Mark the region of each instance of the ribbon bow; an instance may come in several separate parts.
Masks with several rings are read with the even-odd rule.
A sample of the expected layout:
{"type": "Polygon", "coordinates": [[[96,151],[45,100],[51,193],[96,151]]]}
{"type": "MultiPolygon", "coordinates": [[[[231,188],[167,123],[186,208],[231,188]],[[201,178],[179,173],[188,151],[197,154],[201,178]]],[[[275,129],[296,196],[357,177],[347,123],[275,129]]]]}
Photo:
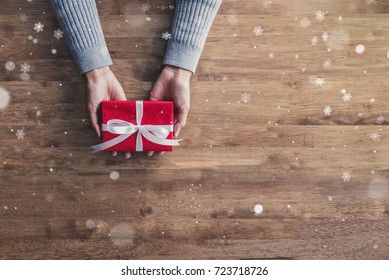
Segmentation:
{"type": "Polygon", "coordinates": [[[143,101],[136,101],[136,119],[137,125],[123,120],[117,119],[112,119],[107,122],[107,124],[102,124],[101,129],[103,131],[107,131],[114,134],[118,134],[119,136],[106,142],[97,145],[91,146],[94,150],[93,153],[95,153],[104,150],[120,143],[132,135],[138,132],[136,140],[136,151],[143,151],[143,146],[142,135],[149,141],[160,145],[173,146],[179,145],[179,140],[166,139],[169,133],[173,131],[173,125],[141,125],[143,114],[143,101]]]}

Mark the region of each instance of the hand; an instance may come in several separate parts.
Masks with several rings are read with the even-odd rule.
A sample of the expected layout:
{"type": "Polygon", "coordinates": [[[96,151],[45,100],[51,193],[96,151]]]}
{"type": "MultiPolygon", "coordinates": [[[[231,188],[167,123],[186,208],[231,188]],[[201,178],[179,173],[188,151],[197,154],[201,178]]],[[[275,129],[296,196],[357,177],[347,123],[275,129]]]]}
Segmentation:
{"type": "MultiPolygon", "coordinates": [[[[100,138],[101,134],[100,127],[98,123],[98,110],[100,106],[102,101],[107,100],[126,100],[126,97],[122,87],[117,79],[113,73],[108,66],[96,69],[95,69],[85,73],[84,75],[87,81],[87,106],[93,128],[94,128],[99,138],[100,138]]],[[[129,153],[125,153],[125,158],[128,158],[132,155],[128,152],[129,153]]],[[[116,156],[118,152],[112,152],[112,156],[116,156]]]]}
{"type": "MultiPolygon", "coordinates": [[[[190,80],[192,75],[191,71],[171,66],[165,66],[157,80],[154,85],[151,92],[150,100],[170,100],[174,101],[177,112],[177,119],[174,125],[174,136],[177,138],[181,130],[186,124],[187,117],[190,107],[190,80]]],[[[152,152],[148,152],[147,155],[150,156],[154,153],[152,152]]],[[[163,152],[159,153],[163,155],[163,152]]]]}

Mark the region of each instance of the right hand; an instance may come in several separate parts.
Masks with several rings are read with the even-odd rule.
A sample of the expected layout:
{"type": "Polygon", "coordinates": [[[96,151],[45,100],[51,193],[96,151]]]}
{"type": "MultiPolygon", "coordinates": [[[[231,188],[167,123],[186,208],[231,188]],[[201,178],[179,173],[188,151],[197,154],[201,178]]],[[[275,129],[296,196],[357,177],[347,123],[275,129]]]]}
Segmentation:
{"type": "MultiPolygon", "coordinates": [[[[127,100],[124,91],[120,83],[115,76],[108,66],[105,67],[94,69],[84,74],[87,81],[87,106],[90,118],[92,125],[100,139],[101,133],[100,127],[98,121],[98,110],[100,106],[102,101],[107,100],[127,100]]],[[[130,152],[125,152],[125,158],[130,158],[131,154],[130,152]]],[[[118,155],[116,151],[110,153],[114,156],[118,155]]]]}

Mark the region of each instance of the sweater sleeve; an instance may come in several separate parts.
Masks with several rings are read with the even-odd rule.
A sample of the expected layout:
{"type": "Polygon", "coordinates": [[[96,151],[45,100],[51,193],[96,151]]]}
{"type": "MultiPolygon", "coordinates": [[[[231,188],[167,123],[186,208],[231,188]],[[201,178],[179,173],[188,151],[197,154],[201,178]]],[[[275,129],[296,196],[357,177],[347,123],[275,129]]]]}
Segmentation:
{"type": "Polygon", "coordinates": [[[113,64],[105,41],[103,31],[99,19],[95,0],[50,0],[51,5],[61,28],[64,32],[66,40],[80,74],[83,74],[91,70],[113,64]]]}
{"type": "Polygon", "coordinates": [[[205,44],[206,39],[222,0],[177,0],[175,12],[173,19],[171,31],[171,38],[168,43],[163,63],[165,65],[171,65],[195,72],[199,59],[205,44]]]}

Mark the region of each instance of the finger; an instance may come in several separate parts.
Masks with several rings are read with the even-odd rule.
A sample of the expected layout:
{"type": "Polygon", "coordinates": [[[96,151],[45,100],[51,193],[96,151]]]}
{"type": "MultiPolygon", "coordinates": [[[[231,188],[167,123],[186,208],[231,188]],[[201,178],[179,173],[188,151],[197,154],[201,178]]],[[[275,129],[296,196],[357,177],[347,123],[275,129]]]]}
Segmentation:
{"type": "Polygon", "coordinates": [[[153,155],[155,153],[153,151],[149,151],[145,154],[148,156],[149,156],[149,157],[153,155]]]}
{"type": "Polygon", "coordinates": [[[156,90],[153,89],[150,93],[150,100],[153,101],[157,101],[162,100],[162,99],[159,94],[158,94],[156,90]]]}
{"type": "Polygon", "coordinates": [[[111,151],[111,155],[115,157],[117,156],[117,151],[113,151],[112,153],[111,151]]]}
{"type": "Polygon", "coordinates": [[[158,101],[163,99],[163,95],[164,89],[163,85],[158,78],[158,79],[153,86],[151,91],[150,94],[150,100],[153,101],[158,101]]]}
{"type": "Polygon", "coordinates": [[[92,126],[96,132],[96,133],[100,139],[101,134],[100,127],[98,123],[98,116],[97,109],[91,109],[89,110],[90,118],[92,126]]]}
{"type": "Polygon", "coordinates": [[[177,114],[177,121],[174,127],[174,136],[177,138],[181,130],[186,124],[188,114],[189,110],[189,105],[185,104],[184,104],[180,106],[179,106],[177,114]]]}
{"type": "Polygon", "coordinates": [[[129,159],[131,157],[131,153],[130,152],[126,152],[124,156],[126,158],[124,159],[129,159]]]}
{"type": "Polygon", "coordinates": [[[127,100],[125,93],[120,83],[118,81],[117,84],[114,90],[116,91],[112,94],[114,100],[127,100]]]}
{"type": "Polygon", "coordinates": [[[157,153],[159,154],[157,155],[161,156],[166,152],[162,151],[157,153]]]}

